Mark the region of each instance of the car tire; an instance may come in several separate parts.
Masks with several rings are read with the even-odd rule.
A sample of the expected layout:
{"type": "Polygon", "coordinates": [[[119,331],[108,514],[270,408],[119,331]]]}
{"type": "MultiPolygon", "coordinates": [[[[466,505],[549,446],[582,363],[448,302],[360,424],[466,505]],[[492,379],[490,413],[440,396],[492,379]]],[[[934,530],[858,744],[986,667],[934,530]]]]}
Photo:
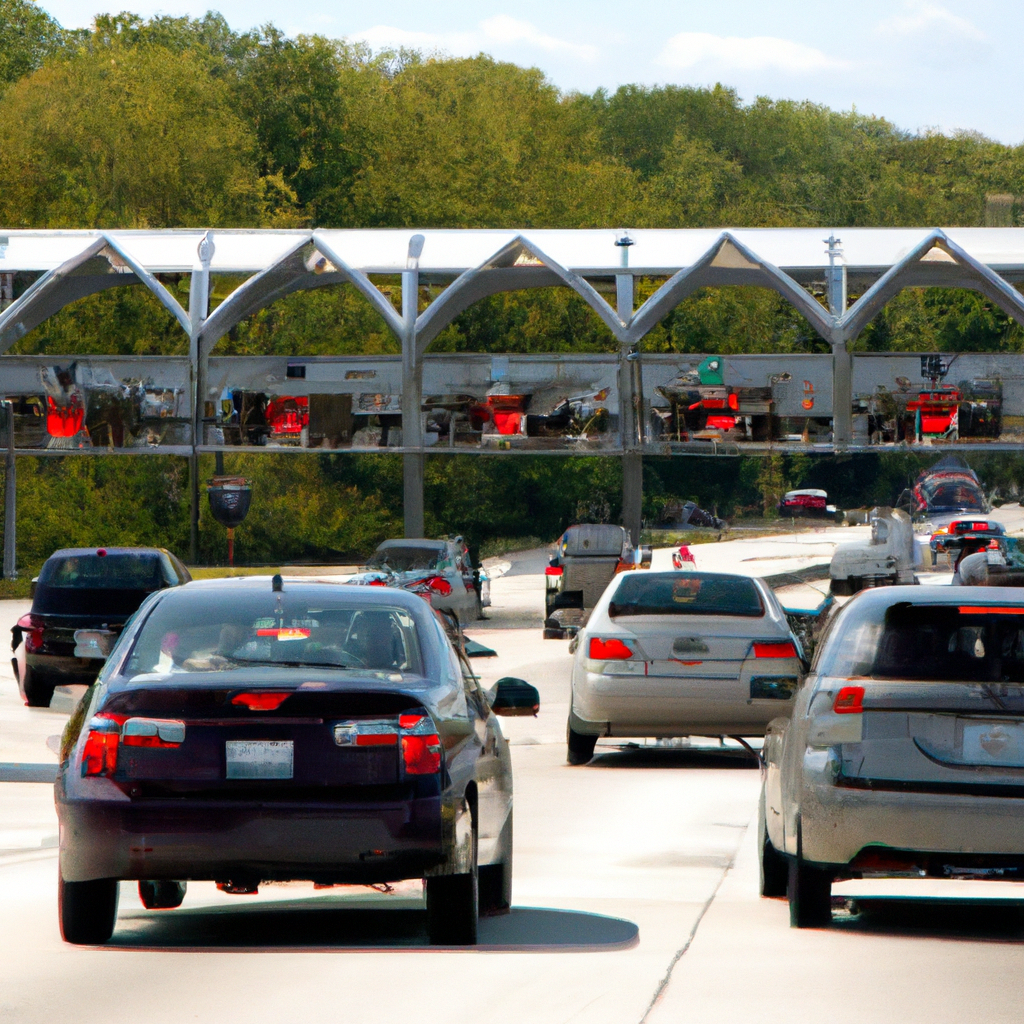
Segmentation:
{"type": "Polygon", "coordinates": [[[789,862],[775,848],[766,834],[761,845],[760,868],[760,896],[774,898],[787,896],[788,890],[789,862]]]}
{"type": "Polygon", "coordinates": [[[509,913],[511,909],[512,890],[513,834],[513,817],[511,809],[499,839],[499,846],[503,853],[502,859],[496,864],[479,866],[478,871],[479,913],[484,916],[497,916],[509,913]]]}
{"type": "Polygon", "coordinates": [[[791,927],[802,928],[827,927],[831,922],[831,886],[833,878],[831,870],[811,865],[797,856],[788,864],[788,874],[787,895],[789,900],[790,920],[791,927]]]}
{"type": "Polygon", "coordinates": [[[476,945],[479,915],[479,882],[477,870],[470,873],[427,877],[426,882],[426,904],[429,942],[433,945],[476,945]]]}
{"type": "Polygon", "coordinates": [[[139,880],[138,885],[139,898],[146,909],[174,909],[181,906],[187,889],[187,883],[183,881],[167,880],[139,880]]]}
{"type": "Polygon", "coordinates": [[[22,685],[25,696],[25,704],[30,707],[49,707],[55,691],[55,684],[46,682],[40,678],[26,666],[22,685]]]}
{"type": "Polygon", "coordinates": [[[597,736],[593,735],[580,734],[567,725],[567,763],[576,766],[586,764],[592,760],[596,746],[597,736]]]}
{"type": "Polygon", "coordinates": [[[118,880],[106,878],[79,882],[68,882],[59,874],[58,883],[58,903],[60,930],[65,942],[80,945],[100,945],[106,943],[112,935],[115,927],[118,901],[118,880]]]}

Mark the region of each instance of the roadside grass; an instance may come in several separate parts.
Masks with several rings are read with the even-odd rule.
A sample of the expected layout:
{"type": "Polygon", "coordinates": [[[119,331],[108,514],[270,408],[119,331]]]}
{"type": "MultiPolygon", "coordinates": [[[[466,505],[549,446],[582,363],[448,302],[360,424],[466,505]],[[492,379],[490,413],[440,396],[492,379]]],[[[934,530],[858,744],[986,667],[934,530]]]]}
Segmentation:
{"type": "Polygon", "coordinates": [[[17,599],[29,599],[32,578],[38,573],[38,569],[32,572],[26,572],[15,579],[0,579],[0,600],[17,599]]]}

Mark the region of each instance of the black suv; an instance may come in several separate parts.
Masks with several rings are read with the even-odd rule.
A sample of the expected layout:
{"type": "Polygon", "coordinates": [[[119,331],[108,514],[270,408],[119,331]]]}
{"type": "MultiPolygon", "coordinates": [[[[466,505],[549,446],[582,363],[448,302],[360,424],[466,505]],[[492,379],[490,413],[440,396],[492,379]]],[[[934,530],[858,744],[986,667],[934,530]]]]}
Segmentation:
{"type": "Polygon", "coordinates": [[[75,656],[74,632],[81,629],[107,630],[115,637],[148,594],[160,589],[177,586],[192,579],[188,571],[175,556],[162,548],[63,548],[49,557],[34,582],[32,609],[12,627],[12,663],[19,689],[27,706],[48,707],[57,685],[92,683],[104,662],[75,656]]]}

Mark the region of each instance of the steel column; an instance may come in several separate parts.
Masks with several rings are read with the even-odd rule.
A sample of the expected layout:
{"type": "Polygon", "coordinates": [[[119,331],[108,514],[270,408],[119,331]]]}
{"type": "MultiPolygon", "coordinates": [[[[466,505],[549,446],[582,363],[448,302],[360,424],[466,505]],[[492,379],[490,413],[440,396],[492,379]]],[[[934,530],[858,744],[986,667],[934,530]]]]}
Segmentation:
{"type": "Polygon", "coordinates": [[[190,560],[193,565],[198,561],[198,531],[200,507],[199,486],[199,457],[197,446],[204,442],[203,427],[205,408],[206,368],[207,360],[202,351],[199,335],[209,312],[209,288],[210,266],[214,251],[212,232],[207,232],[197,247],[199,266],[193,268],[190,283],[189,314],[190,326],[189,358],[192,417],[191,431],[192,449],[189,458],[190,525],[190,560]]]}
{"type": "Polygon", "coordinates": [[[833,444],[835,451],[847,448],[852,442],[852,356],[844,343],[837,343],[833,348],[833,444]]]}
{"type": "Polygon", "coordinates": [[[6,415],[7,444],[5,458],[5,508],[3,550],[3,578],[8,579],[16,578],[16,471],[13,403],[8,401],[3,403],[6,415]]]}
{"type": "MultiPolygon", "coordinates": [[[[641,446],[643,441],[643,401],[642,386],[636,386],[639,379],[639,350],[622,343],[619,350],[618,380],[620,437],[623,449],[622,464],[622,523],[629,531],[634,544],[639,544],[642,522],[642,499],[643,487],[641,446]]],[[[617,315],[624,324],[633,317],[634,297],[634,280],[632,274],[616,274],[617,315]]],[[[624,255],[629,251],[623,246],[624,255]]]]}
{"type": "Polygon", "coordinates": [[[403,507],[405,536],[411,538],[423,537],[425,532],[424,513],[424,456],[422,450],[422,361],[418,348],[417,329],[419,278],[418,263],[424,240],[422,235],[414,235],[410,240],[407,261],[407,270],[402,273],[402,301],[403,323],[402,348],[402,444],[407,450],[403,457],[403,507]]]}

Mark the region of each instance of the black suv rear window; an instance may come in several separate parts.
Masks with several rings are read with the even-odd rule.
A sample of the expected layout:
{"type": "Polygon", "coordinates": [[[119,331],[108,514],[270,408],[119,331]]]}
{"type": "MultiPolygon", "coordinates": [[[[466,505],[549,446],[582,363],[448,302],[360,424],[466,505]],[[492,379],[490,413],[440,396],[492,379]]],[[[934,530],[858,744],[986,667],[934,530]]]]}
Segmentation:
{"type": "Polygon", "coordinates": [[[723,574],[670,572],[666,573],[644,572],[622,578],[609,606],[609,616],[614,617],[644,615],[714,615],[759,617],[764,615],[764,606],[756,586],[750,578],[723,574]]]}
{"type": "Polygon", "coordinates": [[[52,587],[102,589],[127,589],[152,590],[176,581],[165,577],[163,561],[157,553],[134,554],[119,553],[103,555],[91,554],[64,556],[48,559],[39,575],[39,583],[52,587]]]}

